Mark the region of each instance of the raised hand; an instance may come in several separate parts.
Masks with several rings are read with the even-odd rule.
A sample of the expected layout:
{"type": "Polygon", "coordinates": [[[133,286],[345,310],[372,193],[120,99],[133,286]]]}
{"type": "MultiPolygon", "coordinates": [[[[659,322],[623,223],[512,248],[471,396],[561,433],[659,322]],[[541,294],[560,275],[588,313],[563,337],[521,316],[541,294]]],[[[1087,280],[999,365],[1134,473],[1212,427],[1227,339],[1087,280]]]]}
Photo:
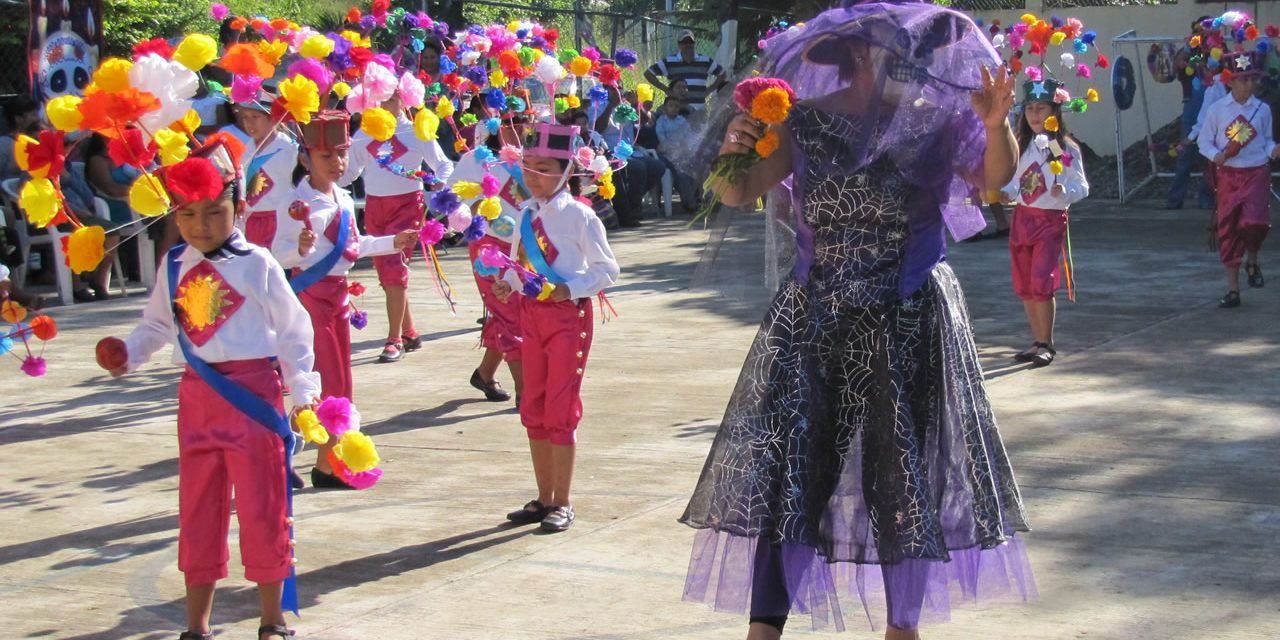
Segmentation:
{"type": "Polygon", "coordinates": [[[974,112],[982,121],[987,129],[996,129],[1007,124],[1009,111],[1013,107],[1015,79],[1008,71],[1007,65],[1002,65],[994,72],[985,65],[981,67],[982,85],[980,90],[971,93],[971,101],[974,112]]]}
{"type": "Polygon", "coordinates": [[[732,119],[727,128],[725,138],[719,151],[719,155],[734,154],[744,154],[753,152],[757,141],[764,134],[764,128],[762,124],[747,114],[739,114],[732,119]]]}

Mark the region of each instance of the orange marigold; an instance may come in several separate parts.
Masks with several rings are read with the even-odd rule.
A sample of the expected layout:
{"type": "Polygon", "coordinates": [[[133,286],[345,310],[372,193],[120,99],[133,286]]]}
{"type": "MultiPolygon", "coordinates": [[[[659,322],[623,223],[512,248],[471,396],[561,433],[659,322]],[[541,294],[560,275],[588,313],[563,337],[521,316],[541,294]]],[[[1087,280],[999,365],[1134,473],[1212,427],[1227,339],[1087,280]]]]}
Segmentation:
{"type": "Polygon", "coordinates": [[[780,138],[775,130],[770,127],[762,137],[758,139],[755,145],[755,152],[763,158],[767,158],[775,152],[779,146],[780,142],[780,138]]]}
{"type": "Polygon", "coordinates": [[[786,118],[792,105],[790,98],[784,90],[777,88],[770,88],[764,90],[753,99],[751,106],[751,113],[752,117],[765,123],[773,125],[781,124],[786,118]]]}

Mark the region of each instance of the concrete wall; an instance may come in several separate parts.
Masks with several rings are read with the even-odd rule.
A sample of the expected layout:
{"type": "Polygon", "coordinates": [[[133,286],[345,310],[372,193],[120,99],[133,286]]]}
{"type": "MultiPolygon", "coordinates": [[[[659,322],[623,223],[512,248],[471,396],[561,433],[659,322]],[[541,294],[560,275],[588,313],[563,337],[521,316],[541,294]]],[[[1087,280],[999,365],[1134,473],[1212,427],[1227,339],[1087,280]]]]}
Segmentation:
{"type": "MultiPolygon", "coordinates": [[[[1145,85],[1152,127],[1156,129],[1181,115],[1181,91],[1179,83],[1157,84],[1147,70],[1146,57],[1149,44],[1139,45],[1137,52],[1132,43],[1113,50],[1112,39],[1133,28],[1139,36],[1176,36],[1184,38],[1189,35],[1191,21],[1202,15],[1219,15],[1228,9],[1241,10],[1253,17],[1259,28],[1270,23],[1280,23],[1280,6],[1275,2],[1219,4],[1196,3],[1192,0],[1181,0],[1176,4],[1153,6],[1094,7],[1046,10],[1042,2],[1029,0],[1024,11],[974,12],[974,16],[983,18],[987,26],[997,17],[1005,28],[1017,21],[1023,13],[1030,12],[1042,18],[1052,15],[1080,18],[1088,30],[1096,30],[1098,49],[1113,61],[1119,54],[1129,58],[1135,67],[1135,78],[1142,76],[1133,106],[1125,112],[1116,111],[1112,97],[1110,71],[1094,69],[1093,85],[1100,93],[1100,102],[1091,105],[1085,114],[1068,114],[1067,123],[1073,134],[1101,155],[1116,154],[1116,118],[1121,117],[1125,147],[1147,135],[1141,99],[1141,88],[1145,85]]],[[[1062,69],[1057,60],[1064,48],[1053,46],[1046,60],[1057,71],[1062,69]]],[[[1091,64],[1097,56],[1092,51],[1076,57],[1091,64]]],[[[1076,84],[1073,76],[1068,85],[1074,96],[1076,84]]],[[[1001,52],[1007,58],[1009,53],[1006,49],[1001,52]]]]}

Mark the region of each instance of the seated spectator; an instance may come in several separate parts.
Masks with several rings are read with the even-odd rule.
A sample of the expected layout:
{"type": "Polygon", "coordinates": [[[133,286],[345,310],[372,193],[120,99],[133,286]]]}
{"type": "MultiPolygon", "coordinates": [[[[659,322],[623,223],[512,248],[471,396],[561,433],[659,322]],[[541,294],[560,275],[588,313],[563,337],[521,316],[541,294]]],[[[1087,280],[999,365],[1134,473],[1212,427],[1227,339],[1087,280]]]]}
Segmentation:
{"type": "Polygon", "coordinates": [[[655,130],[659,143],[657,150],[659,159],[672,173],[676,189],[680,193],[682,206],[686,212],[691,213],[700,207],[700,191],[692,178],[678,170],[670,158],[682,149],[682,144],[691,139],[692,132],[687,117],[683,114],[684,106],[679,98],[667,97],[662,109],[655,122],[655,130]]]}
{"type": "MultiPolygon", "coordinates": [[[[666,167],[658,160],[641,154],[635,154],[628,159],[625,167],[615,174],[614,184],[617,191],[612,203],[617,213],[619,224],[624,227],[637,227],[641,225],[643,196],[660,182],[666,167]]],[[[622,101],[620,88],[607,85],[608,102],[597,117],[591,136],[592,145],[612,152],[623,137],[623,126],[614,121],[613,114],[622,101]]],[[[629,131],[634,123],[623,123],[629,131]]],[[[634,142],[634,136],[627,136],[627,142],[634,142]]],[[[584,100],[584,109],[591,111],[584,100]]]]}

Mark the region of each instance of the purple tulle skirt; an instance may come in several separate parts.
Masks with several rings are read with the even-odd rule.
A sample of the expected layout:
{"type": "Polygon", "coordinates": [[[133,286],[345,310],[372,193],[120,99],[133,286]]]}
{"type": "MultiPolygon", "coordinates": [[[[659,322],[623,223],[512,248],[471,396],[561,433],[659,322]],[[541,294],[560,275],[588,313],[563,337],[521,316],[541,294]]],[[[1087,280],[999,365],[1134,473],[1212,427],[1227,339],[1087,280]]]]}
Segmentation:
{"type": "MultiPolygon", "coordinates": [[[[893,572],[894,589],[886,590],[882,565],[827,561],[812,547],[785,542],[780,545],[781,566],[790,599],[788,604],[791,614],[810,614],[813,629],[843,631],[846,625],[863,619],[875,630],[883,629],[885,621],[915,617],[922,624],[948,622],[952,606],[965,604],[977,607],[1025,602],[1038,595],[1025,545],[1017,537],[992,548],[975,547],[950,551],[950,562],[910,559],[883,568],[893,572]],[[893,607],[900,610],[891,613],[890,600],[907,604],[893,607]],[[918,599],[923,584],[923,601],[918,599]]],[[[742,614],[751,611],[753,585],[760,583],[755,575],[760,539],[703,529],[696,536],[684,590],[684,601],[709,603],[716,611],[742,614]]]]}

